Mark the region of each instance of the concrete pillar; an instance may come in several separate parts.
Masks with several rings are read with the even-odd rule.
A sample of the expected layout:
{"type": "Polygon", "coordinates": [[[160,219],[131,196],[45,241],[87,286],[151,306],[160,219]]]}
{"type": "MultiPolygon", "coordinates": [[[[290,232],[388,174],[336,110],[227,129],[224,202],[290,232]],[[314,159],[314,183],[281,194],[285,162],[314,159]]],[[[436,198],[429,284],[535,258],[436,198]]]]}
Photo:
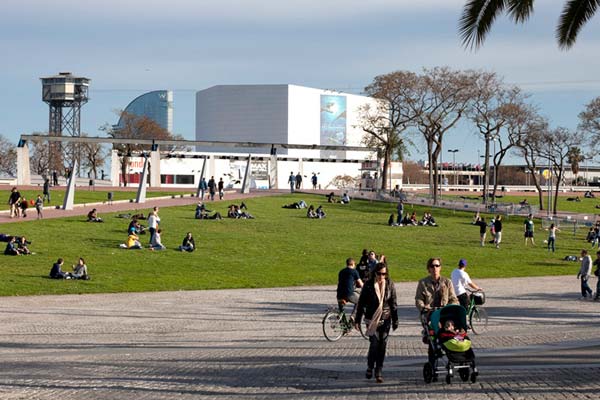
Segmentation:
{"type": "Polygon", "coordinates": [[[145,203],[146,197],[146,186],[148,171],[149,162],[149,158],[146,156],[144,157],[145,159],[143,169],[140,179],[140,181],[136,197],[136,203],[145,203]]]}
{"type": "Polygon", "coordinates": [[[202,180],[205,176],[206,170],[206,165],[207,161],[206,158],[204,158],[201,171],[198,182],[196,197],[200,197],[201,193],[201,187],[202,180]]]}
{"type": "Polygon", "coordinates": [[[70,171],[70,175],[68,178],[66,191],[63,204],[63,210],[72,210],[74,206],[75,183],[76,181],[76,173],[78,166],[77,161],[75,160],[70,171]]]}
{"type": "Polygon", "coordinates": [[[111,153],[111,161],[110,176],[111,186],[119,186],[119,176],[121,169],[121,161],[117,150],[112,150],[111,153]]]}
{"type": "Polygon", "coordinates": [[[251,154],[249,154],[246,168],[242,185],[241,193],[245,194],[250,193],[251,172],[251,154]]]}
{"type": "Polygon", "coordinates": [[[151,151],[150,160],[150,187],[161,187],[161,182],[160,159],[160,151],[158,146],[156,146],[156,150],[151,151]]]}
{"type": "Polygon", "coordinates": [[[16,148],[17,152],[17,185],[30,185],[31,183],[30,167],[29,152],[29,148],[27,143],[23,143],[23,145],[16,148]]]}
{"type": "Polygon", "coordinates": [[[277,189],[278,187],[278,164],[277,155],[275,154],[270,156],[269,167],[269,189],[277,189]]]}

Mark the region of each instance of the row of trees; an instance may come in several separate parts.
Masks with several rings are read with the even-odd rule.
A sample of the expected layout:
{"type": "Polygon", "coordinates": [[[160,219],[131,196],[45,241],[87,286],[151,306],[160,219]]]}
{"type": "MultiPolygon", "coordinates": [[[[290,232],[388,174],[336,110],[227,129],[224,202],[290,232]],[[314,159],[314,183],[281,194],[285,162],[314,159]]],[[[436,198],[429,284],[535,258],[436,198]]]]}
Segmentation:
{"type": "MultiPolygon", "coordinates": [[[[62,146],[51,146],[46,140],[33,140],[29,142],[30,156],[30,167],[32,172],[43,176],[53,169],[60,169],[59,173],[63,172],[73,165],[73,158],[77,156],[81,171],[87,171],[88,175],[93,178],[98,177],[100,171],[110,155],[110,150],[108,146],[96,143],[69,143],[62,146]],[[58,161],[59,167],[53,167],[51,157],[58,161]]],[[[125,144],[114,144],[113,149],[118,150],[121,163],[121,172],[126,186],[128,173],[127,167],[133,153],[141,151],[149,151],[151,146],[134,143],[136,139],[171,140],[183,140],[181,135],[172,135],[153,120],[145,116],[139,116],[125,112],[119,111],[117,112],[121,117],[121,125],[118,127],[106,124],[99,129],[112,138],[131,139],[131,143],[125,144]]],[[[16,175],[16,152],[15,145],[0,135],[0,173],[12,176],[16,175]]],[[[173,147],[165,150],[181,150],[173,147]]],[[[40,132],[34,132],[33,135],[44,134],[40,132]]],[[[84,132],[83,136],[88,136],[84,132]]]]}
{"type": "MultiPolygon", "coordinates": [[[[490,165],[491,142],[496,141],[496,150],[491,156],[495,175],[507,154],[515,154],[523,159],[538,190],[540,206],[543,210],[542,188],[535,172],[541,168],[549,168],[555,173],[556,193],[564,177],[565,166],[570,165],[576,175],[579,164],[585,159],[583,149],[593,149],[600,138],[600,97],[589,103],[579,116],[580,122],[577,131],[561,127],[552,128],[546,117],[542,116],[537,108],[528,102],[528,95],[515,85],[508,85],[494,72],[453,70],[444,66],[431,69],[425,69],[419,74],[407,71],[398,71],[376,77],[365,89],[366,94],[378,100],[375,106],[366,104],[361,110],[360,124],[365,133],[364,143],[377,150],[383,161],[382,181],[384,190],[387,186],[389,165],[393,158],[402,159],[401,153],[414,134],[423,138],[427,148],[431,197],[437,202],[438,185],[441,181],[438,175],[438,162],[444,136],[455,133],[457,123],[462,119],[470,121],[485,141],[484,190],[484,202],[487,202],[490,165]]],[[[491,194],[495,197],[499,180],[495,179],[491,194]]],[[[556,213],[556,195],[553,208],[556,213]]]]}

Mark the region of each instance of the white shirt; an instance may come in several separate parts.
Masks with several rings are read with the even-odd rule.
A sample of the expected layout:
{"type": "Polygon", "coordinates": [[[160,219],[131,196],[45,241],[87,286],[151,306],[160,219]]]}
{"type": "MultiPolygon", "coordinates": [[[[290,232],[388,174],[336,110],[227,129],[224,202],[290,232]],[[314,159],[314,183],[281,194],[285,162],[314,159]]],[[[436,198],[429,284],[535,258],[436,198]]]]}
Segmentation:
{"type": "Polygon", "coordinates": [[[466,293],[466,289],[467,285],[471,283],[470,275],[465,271],[457,268],[451,273],[451,278],[455,291],[456,297],[466,293]]]}
{"type": "Polygon", "coordinates": [[[156,215],[153,212],[148,218],[148,222],[149,228],[153,228],[156,229],[160,220],[160,218],[156,215]]]}

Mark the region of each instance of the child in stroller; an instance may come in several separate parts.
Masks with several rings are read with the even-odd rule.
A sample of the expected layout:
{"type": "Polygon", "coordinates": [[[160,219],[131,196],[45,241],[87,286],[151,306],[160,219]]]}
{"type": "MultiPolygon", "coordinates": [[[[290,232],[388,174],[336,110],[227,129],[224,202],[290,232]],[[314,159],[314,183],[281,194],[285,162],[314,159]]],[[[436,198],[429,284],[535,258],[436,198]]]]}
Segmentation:
{"type": "Polygon", "coordinates": [[[471,346],[471,342],[467,334],[466,310],[461,305],[448,305],[432,312],[428,319],[423,317],[423,328],[428,334],[427,340],[429,348],[428,353],[429,361],[423,366],[423,376],[426,383],[437,381],[438,372],[446,372],[446,383],[450,384],[456,370],[462,381],[476,382],[478,372],[475,362],[475,356],[471,346]],[[445,366],[443,360],[445,356],[446,360],[445,366]]]}

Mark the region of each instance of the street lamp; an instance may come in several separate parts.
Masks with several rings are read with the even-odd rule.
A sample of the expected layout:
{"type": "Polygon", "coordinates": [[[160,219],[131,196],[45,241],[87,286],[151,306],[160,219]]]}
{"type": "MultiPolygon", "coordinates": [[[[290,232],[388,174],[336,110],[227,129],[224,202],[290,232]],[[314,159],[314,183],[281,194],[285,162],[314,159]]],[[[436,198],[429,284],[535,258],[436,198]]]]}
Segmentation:
{"type": "Polygon", "coordinates": [[[453,169],[455,178],[455,182],[454,184],[456,187],[457,183],[456,166],[455,159],[455,154],[460,150],[458,149],[450,149],[447,151],[453,153],[453,169]]]}

